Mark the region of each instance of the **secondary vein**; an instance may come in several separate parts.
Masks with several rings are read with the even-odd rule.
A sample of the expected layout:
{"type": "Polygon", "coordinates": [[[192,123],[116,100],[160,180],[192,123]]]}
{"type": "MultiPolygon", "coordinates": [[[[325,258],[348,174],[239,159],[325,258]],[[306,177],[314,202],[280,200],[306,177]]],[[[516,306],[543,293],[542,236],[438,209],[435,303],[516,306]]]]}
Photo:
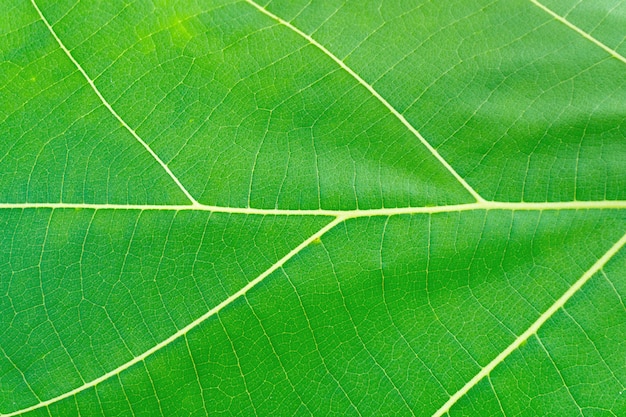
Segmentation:
{"type": "Polygon", "coordinates": [[[560,22],[564,24],[568,27],[581,35],[586,39],[590,41],[604,50],[610,54],[610,55],[626,64],[626,58],[618,52],[597,39],[574,24],[569,21],[538,1],[536,0],[530,0],[532,3],[547,13],[560,22]]]}
{"type": "Polygon", "coordinates": [[[483,202],[486,200],[472,188],[467,182],[439,153],[419,132],[413,125],[409,123],[403,115],[397,110],[368,83],[346,64],[329,50],[313,38],[296,27],[263,7],[252,0],[244,0],[249,4],[267,16],[298,34],[320,50],[347,72],[363,86],[387,108],[411,133],[416,136],[419,140],[430,152],[478,202],[483,202]]]}
{"type": "Polygon", "coordinates": [[[35,0],[30,1],[45,25],[60,47],[83,76],[102,103],[110,112],[149,153],[159,164],[166,172],[193,205],[199,205],[197,201],[189,192],[171,170],[168,166],[152,149],[121,117],[112,107],[108,101],[104,97],[93,81],[82,67],[76,60],[58,36],[49,22],[43,14],[37,4],[35,0]]]}
{"type": "Polygon", "coordinates": [[[490,374],[493,369],[501,363],[533,335],[537,333],[544,323],[549,319],[571,299],[585,283],[589,281],[593,276],[603,268],[610,259],[626,245],[626,233],[600,258],[553,304],[524,332],[520,335],[505,349],[498,355],[459,390],[448,399],[433,415],[433,417],[440,417],[447,413],[454,404],[482,380],[490,374]]]}
{"type": "Polygon", "coordinates": [[[345,220],[345,217],[337,217],[305,240],[276,262],[253,280],[236,292],[195,320],[169,337],[132,359],[103,375],[72,390],[29,407],[6,414],[0,415],[0,417],[10,417],[38,409],[72,396],[97,385],[102,382],[116,375],[138,363],[143,361],[148,357],[185,335],[192,330],[211,317],[216,315],[223,309],[239,298],[243,296],[267,277],[300,252],[312,242],[320,238],[326,233],[345,220]]]}

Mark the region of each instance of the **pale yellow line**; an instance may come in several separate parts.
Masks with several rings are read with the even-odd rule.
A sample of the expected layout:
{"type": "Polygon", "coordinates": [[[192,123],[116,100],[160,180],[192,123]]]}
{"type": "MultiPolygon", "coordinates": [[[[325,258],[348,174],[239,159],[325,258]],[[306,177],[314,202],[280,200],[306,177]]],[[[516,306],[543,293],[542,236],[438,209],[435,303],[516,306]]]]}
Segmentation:
{"type": "Polygon", "coordinates": [[[592,267],[583,274],[581,278],[577,281],[545,312],[523,333],[511,344],[491,361],[488,365],[483,368],[469,381],[458,391],[453,395],[433,415],[433,417],[440,417],[449,411],[452,406],[484,378],[489,375],[492,370],[501,363],[513,352],[521,346],[528,338],[537,333],[541,326],[566,304],[569,299],[593,276],[604,267],[604,266],[626,243],[626,233],[599,259],[594,263],[592,267]]]}
{"type": "Polygon", "coordinates": [[[532,3],[553,17],[557,20],[578,33],[588,40],[592,42],[607,52],[615,58],[626,64],[626,57],[625,57],[615,50],[609,47],[588,33],[584,31],[577,26],[572,23],[565,18],[559,15],[538,1],[536,0],[530,0],[532,3]]]}
{"type": "Polygon", "coordinates": [[[399,112],[368,83],[356,73],[345,63],[326,48],[310,36],[288,22],[251,0],[244,0],[248,3],[267,16],[290,29],[305,39],[320,50],[329,57],[354,78],[363,86],[387,108],[406,128],[416,136],[419,140],[434,156],[478,202],[485,202],[484,198],[477,193],[456,171],[423,136],[409,123],[403,115],[399,112]]]}
{"type": "Polygon", "coordinates": [[[57,35],[51,25],[43,14],[34,0],[31,0],[31,2],[43,22],[60,47],[83,76],[102,103],[109,111],[131,134],[148,152],[159,164],[166,172],[194,206],[198,204],[196,200],[183,185],[170,169],[141,137],[124,121],[103,96],[93,81],[78,62],[76,61],[71,53],[57,35]]]}
{"type": "Polygon", "coordinates": [[[311,243],[321,237],[327,232],[346,219],[342,217],[338,217],[305,240],[253,280],[236,292],[195,320],[169,337],[148,350],[120,366],[95,379],[61,395],[39,403],[29,407],[6,414],[0,414],[0,417],[11,417],[47,406],[64,399],[75,395],[121,373],[123,371],[140,362],[186,334],[211,317],[217,314],[223,309],[239,298],[243,296],[250,290],[283,265],[311,243]]]}
{"type": "Polygon", "coordinates": [[[626,200],[611,200],[597,201],[545,202],[488,202],[422,207],[410,207],[352,210],[330,210],[322,209],[306,210],[284,209],[264,209],[215,206],[199,204],[195,205],[157,205],[117,204],[67,203],[0,203],[0,209],[65,209],[122,210],[161,211],[204,211],[220,213],[252,215],[318,216],[340,216],[347,219],[352,218],[417,214],[426,214],[480,210],[501,210],[524,211],[559,210],[617,209],[626,209],[626,200]]]}

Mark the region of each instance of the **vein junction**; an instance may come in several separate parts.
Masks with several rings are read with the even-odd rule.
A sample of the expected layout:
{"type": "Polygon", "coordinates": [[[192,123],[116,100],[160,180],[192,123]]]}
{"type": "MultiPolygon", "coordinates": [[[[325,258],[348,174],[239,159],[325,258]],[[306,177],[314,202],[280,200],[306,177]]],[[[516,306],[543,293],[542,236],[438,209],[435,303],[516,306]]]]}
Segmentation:
{"type": "Polygon", "coordinates": [[[74,58],[71,53],[57,35],[52,26],[43,14],[34,0],[30,1],[45,25],[60,47],[83,76],[102,103],[109,111],[148,152],[166,172],[192,204],[199,204],[196,200],[183,185],[180,181],[174,174],[168,166],[154,151],[121,117],[112,107],[110,103],[105,99],[93,81],[78,62],[74,58]]]}
{"type": "MultiPolygon", "coordinates": [[[[402,114],[398,111],[368,83],[341,60],[317,41],[288,22],[270,12],[263,7],[251,0],[244,0],[267,16],[298,34],[320,50],[347,72],[359,83],[363,86],[387,108],[428,150],[478,202],[485,202],[484,198],[475,191],[467,182],[407,120],[402,114]]],[[[76,60],[57,34],[38,6],[35,0],[30,1],[41,19],[62,50],[83,76],[102,103],[109,111],[148,152],[152,157],[166,172],[191,203],[195,206],[200,206],[199,202],[195,199],[169,167],[156,153],[122,118],[113,108],[100,91],[93,80],[76,60]]]]}
{"type": "Polygon", "coordinates": [[[363,217],[417,214],[426,214],[480,210],[523,210],[527,211],[538,210],[576,210],[599,209],[626,209],[626,200],[605,200],[601,201],[536,202],[508,202],[488,201],[473,203],[436,206],[346,210],[320,209],[305,210],[291,209],[268,209],[239,207],[229,207],[206,205],[198,203],[190,205],[140,205],[81,203],[0,203],[0,209],[78,209],[111,210],[169,211],[206,211],[222,213],[254,215],[320,216],[332,216],[345,219],[363,217]]]}
{"type": "Polygon", "coordinates": [[[406,119],[402,114],[398,111],[383,97],[375,90],[373,86],[366,81],[340,59],[325,47],[313,38],[296,27],[263,7],[252,0],[244,0],[249,4],[273,20],[288,28],[303,38],[316,47],[331,59],[356,80],[360,84],[364,87],[390,111],[428,150],[478,202],[485,202],[485,199],[466,182],[466,181],[412,125],[406,119]]]}
{"type": "MultiPolygon", "coordinates": [[[[305,210],[241,208],[204,205],[197,202],[168,167],[150,147],[115,111],[102,95],[94,83],[60,40],[34,0],[30,0],[37,12],[61,48],[85,78],[103,104],[113,115],[152,156],[168,174],[190,201],[191,205],[140,205],[73,203],[0,203],[0,209],[69,209],[181,211],[192,210],[251,215],[326,216],[335,217],[330,222],[297,246],[256,278],[206,313],[155,346],[111,371],[70,391],[27,408],[3,415],[8,417],[41,408],[84,391],[122,372],[183,336],[209,318],[217,314],[224,308],[242,296],[282,266],[312,242],[318,239],[339,224],[351,218],[469,211],[474,210],[578,210],[601,209],[626,209],[626,201],[522,202],[503,202],[485,201],[438,153],[379,93],[338,58],[308,35],[251,0],[245,0],[266,15],[294,31],[324,52],[371,92],[409,129],[476,199],[477,203],[427,207],[413,207],[354,210],[329,210],[325,209],[305,210]]],[[[433,416],[443,416],[462,397],[531,336],[551,317],[595,274],[626,244],[626,234],[596,262],[596,263],[523,333],[447,401],[433,416]]],[[[602,48],[616,58],[626,63],[626,58],[597,40],[535,0],[529,0],[534,4],[602,48]]]]}
{"type": "MultiPolygon", "coordinates": [[[[626,201],[598,201],[594,202],[516,203],[496,202],[484,202],[445,206],[344,211],[318,210],[301,211],[297,210],[270,210],[242,208],[241,209],[199,205],[171,206],[132,205],[44,203],[0,204],[0,209],[97,209],[120,210],[200,210],[242,214],[283,215],[327,215],[336,217],[245,286],[197,319],[140,355],[101,376],[59,396],[40,402],[30,407],[7,414],[0,415],[0,417],[10,417],[47,406],[91,388],[140,362],[180,338],[236,300],[244,295],[267,277],[277,270],[306,247],[346,220],[353,218],[376,216],[387,216],[405,214],[435,213],[476,210],[568,210],[591,209],[626,209],[626,201]]],[[[626,244],[626,234],[611,248],[562,296],[530,327],[445,403],[433,416],[439,417],[444,414],[477,383],[489,374],[492,370],[531,336],[559,309],[626,244]]]]}

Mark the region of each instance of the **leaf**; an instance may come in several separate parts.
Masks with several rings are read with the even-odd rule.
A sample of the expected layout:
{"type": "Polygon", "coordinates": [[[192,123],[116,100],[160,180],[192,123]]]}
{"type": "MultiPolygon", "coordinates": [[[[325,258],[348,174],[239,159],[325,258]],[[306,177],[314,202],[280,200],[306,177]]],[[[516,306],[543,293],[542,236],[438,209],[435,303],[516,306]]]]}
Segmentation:
{"type": "Polygon", "coordinates": [[[3,0],[0,22],[0,304],[0,413],[5,416],[140,415],[626,415],[626,252],[626,20],[626,1],[531,0],[434,2],[213,1],[165,2],[3,0]]]}

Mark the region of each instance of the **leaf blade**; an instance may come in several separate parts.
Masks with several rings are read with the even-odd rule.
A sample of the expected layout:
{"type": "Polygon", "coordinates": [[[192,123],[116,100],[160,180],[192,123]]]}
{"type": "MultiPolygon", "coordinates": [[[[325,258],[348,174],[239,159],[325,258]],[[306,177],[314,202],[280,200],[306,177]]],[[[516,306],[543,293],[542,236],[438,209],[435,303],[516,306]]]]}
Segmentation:
{"type": "Polygon", "coordinates": [[[12,19],[0,18],[0,134],[10,139],[0,143],[0,413],[36,415],[176,415],[239,414],[368,415],[567,414],[622,413],[624,328],[623,259],[625,201],[623,79],[620,1],[571,3],[467,0],[453,5],[421,1],[409,7],[398,2],[221,2],[179,5],[141,2],[70,3],[7,2],[12,19]]]}

